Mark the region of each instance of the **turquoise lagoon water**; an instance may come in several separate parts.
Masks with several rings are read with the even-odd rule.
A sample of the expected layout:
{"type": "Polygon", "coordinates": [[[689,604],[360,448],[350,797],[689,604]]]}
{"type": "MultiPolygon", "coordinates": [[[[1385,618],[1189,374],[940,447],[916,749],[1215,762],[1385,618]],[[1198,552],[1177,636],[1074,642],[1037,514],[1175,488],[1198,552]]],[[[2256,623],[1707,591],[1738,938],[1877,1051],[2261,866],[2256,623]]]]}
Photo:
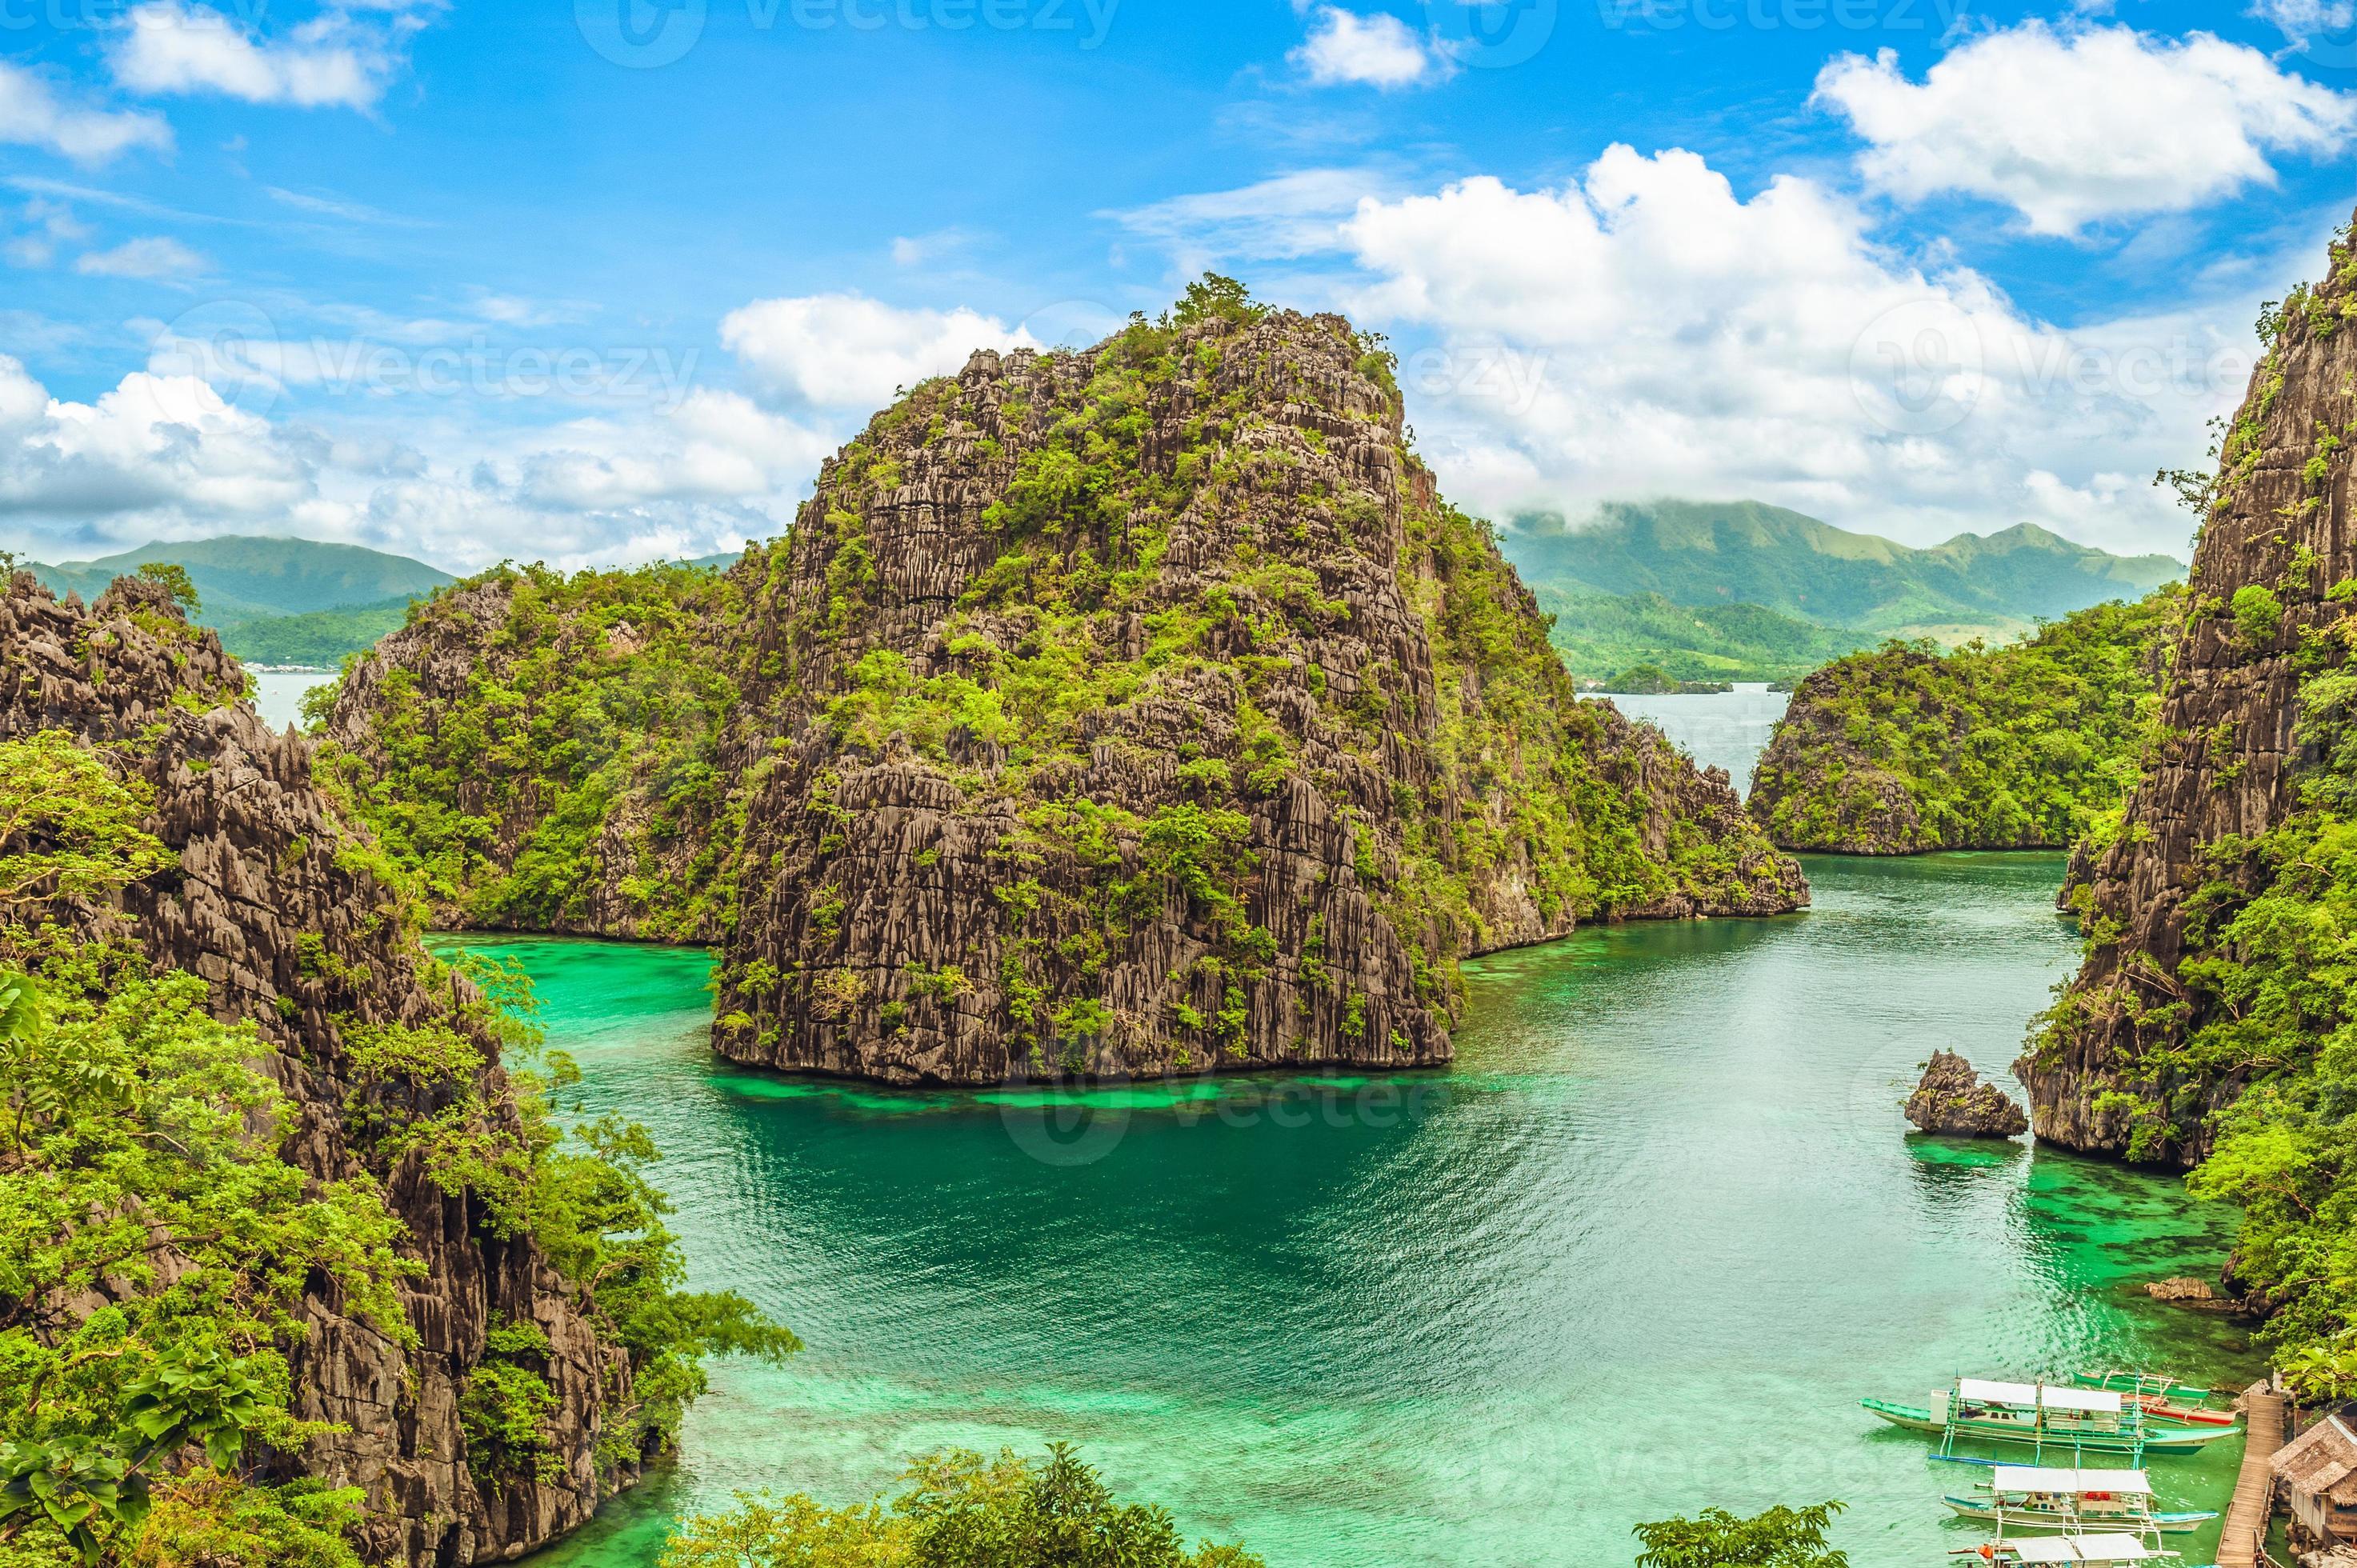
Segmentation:
{"type": "MultiPolygon", "coordinates": [[[[769,1487],[845,1502],[887,1487],[908,1456],[941,1445],[1077,1444],[1125,1495],[1166,1503],[1190,1534],[1242,1539],[1277,1565],[1628,1564],[1632,1523],[1705,1507],[1845,1499],[1839,1538],[1861,1567],[1936,1562],[1980,1538],[1937,1506],[1973,1472],[1926,1462],[1927,1440],[1882,1426],[1857,1406],[1862,1394],[1921,1401],[1957,1374],[2030,1374],[2136,1361],[2222,1382],[2256,1370],[2242,1335],[2218,1320],[2150,1304],[2134,1287],[2169,1273],[2215,1273],[2233,1217],[2188,1201],[2179,1183],[2054,1154],[1910,1137],[1897,1107],[1924,1057],[1943,1046],[2000,1071],[2074,950],[2051,906],[2058,856],[1957,855],[1900,862],[1812,861],[1818,907],[1797,918],[1606,929],[1471,965],[1471,1004],[1452,1070],[1405,1079],[1237,1080],[1071,1094],[891,1094],[726,1070],[706,1052],[705,957],[677,950],[557,940],[499,943],[532,970],[554,1040],[581,1059],[587,1111],[624,1110],[654,1130],[696,1283],[742,1289],[802,1334],[809,1348],[783,1367],[720,1363],[673,1466],[535,1563],[546,1568],[651,1563],[672,1518],[769,1487]]],[[[2222,1507],[2235,1455],[2153,1461],[2170,1498],[2222,1507]]]]}

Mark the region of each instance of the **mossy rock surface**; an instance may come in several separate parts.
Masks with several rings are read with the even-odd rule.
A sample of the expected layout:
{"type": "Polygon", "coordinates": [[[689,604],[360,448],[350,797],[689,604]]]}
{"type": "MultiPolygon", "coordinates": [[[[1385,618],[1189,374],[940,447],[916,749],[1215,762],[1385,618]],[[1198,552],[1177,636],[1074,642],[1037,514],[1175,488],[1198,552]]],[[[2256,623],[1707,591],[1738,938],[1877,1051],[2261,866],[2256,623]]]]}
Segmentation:
{"type": "Polygon", "coordinates": [[[827,464],[791,532],[730,568],[650,585],[509,573],[447,592],[347,677],[330,726],[357,792],[407,818],[443,907],[474,924],[696,937],[722,947],[716,1046],[737,1060],[900,1082],[985,1083],[1036,1076],[1151,1076],[1265,1067],[1432,1065],[1448,1059],[1463,955],[1559,936],[1592,919],[1784,912],[1806,902],[1805,880],[1748,819],[1723,775],[1700,773],[1657,733],[1575,693],[1534,601],[1480,521],[1448,505],[1406,445],[1388,358],[1340,317],[1265,311],[1232,299],[1201,302],[1079,353],[988,353],[911,392],[827,464]],[[670,739],[569,748],[553,714],[605,717],[635,695],[670,739]]]}

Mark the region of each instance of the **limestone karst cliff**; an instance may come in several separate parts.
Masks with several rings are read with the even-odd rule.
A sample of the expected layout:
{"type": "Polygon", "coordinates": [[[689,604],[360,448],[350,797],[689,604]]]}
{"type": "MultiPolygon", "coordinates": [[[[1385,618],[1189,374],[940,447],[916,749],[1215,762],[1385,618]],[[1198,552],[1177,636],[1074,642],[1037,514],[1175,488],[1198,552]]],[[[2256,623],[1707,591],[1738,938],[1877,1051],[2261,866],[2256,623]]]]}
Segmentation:
{"type": "Polygon", "coordinates": [[[1077,353],[988,353],[911,392],[828,464],[790,532],[687,596],[661,626],[590,583],[503,576],[443,596],[346,679],[328,732],[363,799],[436,800],[435,843],[473,840],[445,902],[488,924],[533,925],[533,898],[485,891],[573,877],[561,929],[717,936],[723,950],[716,1046],[736,1060],[903,1082],[995,1082],[1032,1074],[1150,1075],[1330,1063],[1417,1066],[1447,1060],[1463,955],[1560,935],[1590,919],[1783,912],[1807,899],[1798,867],[1769,848],[1727,785],[1606,704],[1580,701],[1547,644],[1545,622],[1482,524],[1447,505],[1407,447],[1388,358],[1339,317],[1273,312],[1202,285],[1175,314],[1077,353]],[[586,678],[647,690],[652,665],[724,672],[728,701],[664,699],[703,728],[673,757],[611,768],[595,790],[579,767],[511,790],[474,760],[491,704],[519,731],[578,698],[586,678]],[[499,672],[521,648],[564,650],[525,691],[499,672]],[[558,854],[535,857],[559,793],[572,808],[558,854]],[[545,610],[569,594],[569,630],[551,631],[545,610]],[[497,606],[532,601],[528,628],[497,606]]]}
{"type": "MultiPolygon", "coordinates": [[[[2330,762],[2330,747],[2307,727],[2327,715],[2303,683],[2346,662],[2344,608],[2357,568],[2357,536],[2351,529],[2352,482],[2345,444],[2357,420],[2357,273],[2345,242],[2334,244],[2327,279],[2294,296],[2263,328],[2270,348],[2222,444],[2217,475],[2195,499],[2204,515],[2158,725],[2120,827],[2079,848],[2067,900],[2081,913],[2089,945],[2083,967],[2017,1064],[2040,1138],[2072,1148],[2175,1165],[2199,1162],[2216,1133],[2212,1117],[2256,1078],[2296,1064],[2262,1042],[2231,1046],[2217,1028],[2251,1006],[2250,989],[2217,967],[2248,957],[2226,933],[2235,908],[2276,881],[2281,860],[2264,843],[2302,809],[2306,779],[2330,762]]],[[[2296,1030],[2263,1030],[2287,1047],[2296,1030]]]]}
{"type": "MultiPolygon", "coordinates": [[[[533,1227],[497,1208],[481,1178],[454,1175],[465,1161],[494,1161],[502,1179],[533,1186],[539,1169],[491,1022],[471,984],[421,949],[411,899],[371,843],[314,779],[309,745],[268,727],[243,700],[244,675],[209,629],[190,627],[162,585],[124,578],[87,608],[17,573],[0,596],[0,743],[63,735],[153,793],[152,832],[176,862],[97,904],[78,897],[8,905],[0,940],[12,964],[62,932],[89,945],[125,941],[158,967],[201,976],[219,1018],[252,1024],[272,1052],[264,1064],[298,1113],[285,1155],[313,1181],[371,1183],[405,1232],[397,1247],[416,1267],[397,1283],[409,1340],[350,1316],[339,1293],[317,1278],[303,1287],[286,1354],[296,1419],[328,1423],[287,1454],[250,1447],[255,1475],[311,1477],[366,1493],[358,1544],[370,1562],[455,1564],[508,1559],[586,1520],[601,1497],[631,1481],[653,1441],[632,1385],[649,1342],[626,1348],[614,1325],[619,1300],[563,1275],[533,1227]],[[494,1331],[534,1348],[511,1360],[544,1391],[526,1466],[504,1467],[470,1439],[464,1406],[471,1381],[497,1354],[494,1331]],[[447,1043],[447,1065],[384,1067],[386,1041],[447,1043]]],[[[595,1247],[595,1231],[574,1229],[571,1240],[595,1247]]]]}
{"type": "Polygon", "coordinates": [[[1406,448],[1387,368],[1341,319],[1229,308],[1132,328],[1081,355],[977,354],[960,375],[923,385],[828,466],[791,533],[771,550],[750,609],[769,703],[790,722],[754,765],[738,918],[724,956],[717,1047],[737,1060],[904,1080],[984,1081],[1036,1072],[1137,1075],[1339,1062],[1416,1066],[1446,1059],[1459,955],[1561,934],[1587,918],[1787,910],[1803,898],[1802,877],[1749,828],[1730,789],[1603,704],[1577,702],[1531,599],[1480,524],[1447,506],[1406,448]]]}
{"type": "Polygon", "coordinates": [[[732,580],[710,570],[659,564],[630,571],[564,575],[538,567],[494,569],[412,609],[405,625],[350,665],[327,713],[323,765],[349,783],[388,849],[418,873],[439,929],[509,929],[661,940],[716,941],[729,910],[735,786],[722,751],[736,720],[745,672],[733,647],[742,601],[732,580]]]}
{"type": "Polygon", "coordinates": [[[1802,681],[1756,768],[1748,808],[1776,844],[1788,850],[1869,854],[1906,854],[1941,850],[2052,848],[2072,845],[2101,817],[2116,810],[2134,778],[2182,615],[2184,591],[2172,585],[2133,603],[2112,602],[2080,610],[2019,640],[1992,648],[1976,641],[1942,653],[1926,645],[1897,642],[1835,660],[1802,681]]]}

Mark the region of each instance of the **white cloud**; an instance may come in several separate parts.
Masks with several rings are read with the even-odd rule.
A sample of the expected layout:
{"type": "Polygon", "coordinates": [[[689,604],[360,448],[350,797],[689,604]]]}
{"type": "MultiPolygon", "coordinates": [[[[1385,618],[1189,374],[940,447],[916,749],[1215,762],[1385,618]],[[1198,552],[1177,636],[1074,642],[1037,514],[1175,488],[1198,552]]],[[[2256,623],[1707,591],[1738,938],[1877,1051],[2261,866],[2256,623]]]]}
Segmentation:
{"type": "Polygon", "coordinates": [[[1289,56],[1315,85],[1358,84],[1391,90],[1444,79],[1454,72],[1448,59],[1397,17],[1383,12],[1362,16],[1335,5],[1320,5],[1314,11],[1306,41],[1289,56]]]}
{"type": "Polygon", "coordinates": [[[2272,23],[2296,42],[2303,42],[2324,34],[2347,30],[2357,24],[2357,0],[2255,0],[2247,14],[2255,18],[2272,23]]]}
{"type": "Polygon", "coordinates": [[[150,93],[217,93],[254,103],[371,109],[403,66],[405,40],[424,21],[417,8],[393,4],[359,7],[388,14],[382,22],[360,20],[350,4],[331,8],[275,41],[251,32],[220,10],[178,0],[155,0],[134,10],[114,41],[111,60],[116,80],[127,89],[150,93]]]}
{"type": "Polygon", "coordinates": [[[41,146],[81,163],[102,163],[137,146],[167,151],[173,145],[169,128],[160,116],[140,112],[109,112],[67,106],[40,77],[18,67],[0,61],[0,143],[41,146]]]}
{"type": "Polygon", "coordinates": [[[2109,548],[2181,549],[2186,523],[2136,475],[2199,460],[2204,419],[2234,401],[2248,372],[2249,300],[2071,332],[2029,319],[1977,273],[1899,263],[1876,244],[1857,207],[1809,180],[1783,177],[1747,201],[1697,156],[1676,150],[1649,157],[1616,145],[1563,190],[1520,191],[1487,177],[1397,200],[1367,200],[1345,228],[1345,242],[1369,277],[1346,298],[1361,323],[1402,333],[1410,415],[1449,493],[1498,516],[1530,508],[1580,514],[1600,500],[1663,495],[1760,499],[1918,543],[2030,520],[2109,548]]]}
{"type": "Polygon", "coordinates": [[[871,409],[890,400],[895,389],[958,370],[974,349],[1037,347],[1024,332],[963,307],[950,311],[898,308],[853,293],[770,299],[754,302],[729,314],[721,324],[721,340],[770,388],[801,403],[824,407],[871,409]]]}
{"type": "Polygon", "coordinates": [[[205,270],[205,258],[180,242],[167,237],[145,237],[130,241],[110,250],[85,253],[76,261],[75,269],[81,274],[145,280],[173,280],[199,275],[205,270]]]}
{"type": "Polygon", "coordinates": [[[1334,249],[1343,224],[1363,199],[1389,194],[1392,183],[1381,174],[1358,168],[1310,168],[1275,177],[1236,189],[1180,195],[1131,209],[1100,213],[1140,235],[1168,244],[1177,253],[1178,272],[1191,275],[1225,254],[1290,260],[1334,249]]]}
{"type": "Polygon", "coordinates": [[[569,432],[595,451],[569,446],[533,453],[525,463],[518,492],[527,501],[564,510],[588,511],[670,500],[723,501],[780,494],[813,472],[839,443],[829,436],[760,408],[740,394],[698,388],[653,431],[626,431],[602,421],[569,432]]]}
{"type": "Polygon", "coordinates": [[[1844,113],[1870,147],[1859,163],[1873,185],[1908,201],[1954,191],[2013,205],[2035,232],[2065,236],[2105,218],[2190,209],[2253,184],[2273,184],[2269,153],[2328,153],[2344,146],[2357,120],[2357,100],[2287,73],[2261,52],[2199,32],[2178,40],[2159,39],[2123,26],[2056,27],[2035,20],[1973,38],[1935,63],[1920,83],[1907,78],[1890,49],[1870,60],[1852,53],[1834,59],[1817,78],[1816,99],[1844,113]]]}
{"type": "Polygon", "coordinates": [[[19,360],[0,354],[0,431],[14,430],[31,424],[45,412],[48,401],[46,390],[27,373],[19,360]]]}
{"type": "Polygon", "coordinates": [[[134,372],[91,404],[51,400],[15,360],[0,356],[0,513],[83,520],[127,515],[167,519],[187,514],[226,520],[269,519],[309,497],[314,487],[311,467],[297,445],[283,439],[264,421],[228,404],[202,380],[134,372]]]}
{"type": "Polygon", "coordinates": [[[916,235],[897,236],[890,242],[889,255],[896,267],[916,267],[945,261],[969,249],[978,238],[974,232],[962,228],[949,227],[916,235]]]}
{"type": "Polygon", "coordinates": [[[421,368],[446,346],[416,353],[369,339],[285,341],[253,307],[209,304],[169,323],[153,322],[149,365],[88,405],[53,400],[18,361],[0,356],[0,523],[51,559],[160,538],[256,531],[364,542],[468,568],[511,555],[568,567],[707,553],[782,532],[820,464],[849,431],[769,410],[741,392],[687,384],[694,351],[667,359],[678,383],[642,370],[638,381],[572,400],[601,410],[549,425],[502,423],[547,404],[475,396],[472,367],[457,360],[447,395],[431,392],[422,372],[350,382],[351,368],[379,355],[421,368]],[[296,399],[334,427],[325,430],[285,412],[296,399]]]}

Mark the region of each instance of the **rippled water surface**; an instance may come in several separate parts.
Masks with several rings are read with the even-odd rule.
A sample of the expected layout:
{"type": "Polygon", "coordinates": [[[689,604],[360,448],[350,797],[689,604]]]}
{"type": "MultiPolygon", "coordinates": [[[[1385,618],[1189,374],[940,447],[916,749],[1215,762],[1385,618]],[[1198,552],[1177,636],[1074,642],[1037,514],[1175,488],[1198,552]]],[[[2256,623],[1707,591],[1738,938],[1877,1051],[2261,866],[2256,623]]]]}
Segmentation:
{"type": "Polygon", "coordinates": [[[1704,766],[1727,768],[1738,793],[1749,794],[1755,764],[1792,700],[1789,693],[1771,692],[1766,683],[1743,683],[1729,693],[1648,696],[1615,695],[1609,699],[1625,714],[1660,726],[1704,766]]]}
{"type": "MultiPolygon", "coordinates": [[[[1477,963],[1456,1069],[1406,1080],[1248,1081],[1071,1096],[894,1096],[722,1071],[705,1051],[705,959],[682,950],[548,940],[508,944],[538,978],[553,1034],[586,1068],[588,1110],[625,1109],[654,1128],[697,1283],[741,1288],[800,1331],[810,1348],[783,1368],[724,1363],[688,1423],[681,1464],[540,1563],[578,1568],[651,1562],[671,1516],[766,1487],[847,1500],[886,1487],[905,1457],[931,1447],[1075,1441],[1125,1495],[1166,1502],[1189,1532],[1243,1539],[1276,1564],[1628,1564],[1631,1523],[1703,1506],[1845,1498],[1841,1537],[1862,1568],[1925,1562],[1979,1539],[1936,1506],[1970,1471],[1926,1463],[1926,1441],[1879,1426],[1856,1404],[1867,1393],[1921,1400],[1956,1373],[2023,1374],[2140,1360],[2220,1380],[2254,1369],[2240,1336],[2214,1319],[2151,1305],[2136,1282],[2218,1267],[2232,1215],[2190,1204],[2178,1183],[2046,1153],[1910,1139],[1896,1108],[1921,1060],[1943,1045],[2001,1069],[2073,949],[2050,908],[2059,857],[1966,855],[1890,863],[1811,861],[1819,905],[1802,918],[1606,929],[1477,963]]],[[[2234,1454],[2153,1461],[2172,1498],[2223,1499],[2234,1454]]]]}

